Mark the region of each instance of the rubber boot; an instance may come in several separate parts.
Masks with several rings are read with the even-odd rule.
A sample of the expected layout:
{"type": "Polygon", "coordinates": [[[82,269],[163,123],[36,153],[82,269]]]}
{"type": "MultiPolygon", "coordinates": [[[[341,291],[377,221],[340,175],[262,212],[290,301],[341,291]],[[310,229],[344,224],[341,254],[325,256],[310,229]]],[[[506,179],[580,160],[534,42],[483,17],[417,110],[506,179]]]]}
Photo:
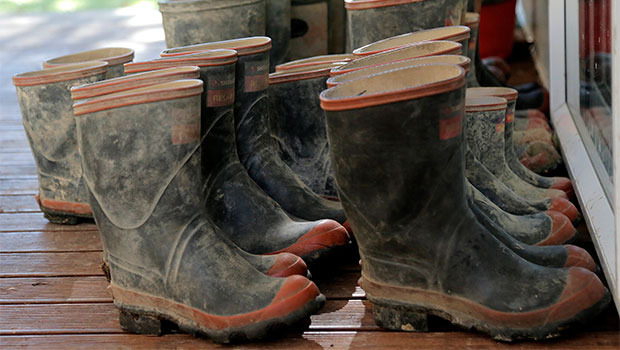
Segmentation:
{"type": "Polygon", "coordinates": [[[277,65],[287,61],[289,56],[291,32],[291,4],[290,0],[266,0],[266,14],[267,18],[266,25],[266,35],[272,39],[272,48],[270,52],[270,72],[274,71],[276,66],[277,65]]]}
{"type": "Polygon", "coordinates": [[[477,205],[470,203],[470,207],[476,218],[486,229],[511,250],[523,258],[538,265],[549,267],[582,267],[597,273],[599,269],[594,260],[587,251],[582,248],[569,244],[563,245],[541,246],[536,246],[524,244],[515,239],[493,220],[484,214],[477,205]]]}
{"type": "MultiPolygon", "coordinates": [[[[234,125],[233,103],[239,94],[235,92],[235,72],[239,66],[232,50],[220,49],[186,55],[172,56],[126,65],[127,71],[139,71],[157,69],[172,65],[186,65],[192,63],[201,66],[201,78],[208,87],[204,97],[202,133],[206,134],[208,144],[212,146],[203,153],[207,159],[204,164],[215,164],[205,170],[205,180],[204,189],[207,200],[206,208],[217,225],[222,228],[228,238],[243,250],[255,254],[271,254],[287,252],[300,256],[310,265],[326,260],[338,251],[337,247],[347,245],[349,238],[346,229],[333,220],[304,221],[290,216],[281,206],[264,192],[252,179],[240,161],[235,140],[239,135],[234,125]]],[[[265,48],[259,46],[253,46],[243,39],[245,47],[236,47],[237,51],[246,55],[265,48]]],[[[322,202],[328,202],[308,189],[308,193],[322,202]]],[[[286,187],[292,194],[295,188],[286,187]]],[[[302,184],[298,179],[297,187],[301,188],[302,184]]],[[[309,209],[316,210],[316,206],[309,209]]]]}
{"type": "MultiPolygon", "coordinates": [[[[463,24],[470,28],[470,38],[468,42],[469,46],[467,51],[468,55],[472,62],[475,62],[477,56],[478,44],[479,23],[480,17],[479,13],[471,12],[467,12],[465,16],[465,20],[463,24]]],[[[480,86],[477,79],[476,70],[476,64],[471,64],[470,71],[467,77],[467,87],[476,87],[480,86]]]]}
{"type": "Polygon", "coordinates": [[[486,216],[501,227],[504,231],[517,240],[523,243],[533,245],[557,245],[566,243],[575,239],[578,233],[567,217],[557,212],[549,211],[526,215],[515,215],[504,211],[486,197],[472,185],[468,183],[468,198],[471,198],[475,206],[486,216]]]}
{"type": "Polygon", "coordinates": [[[610,294],[594,273],[578,266],[565,269],[543,267],[523,259],[500,242],[477,221],[466,200],[463,151],[464,140],[461,130],[465,92],[465,73],[459,66],[428,65],[386,72],[328,89],[321,94],[321,103],[326,115],[333,162],[341,199],[357,240],[362,262],[362,287],[371,303],[375,320],[380,327],[409,331],[428,331],[427,315],[439,316],[457,325],[483,332],[498,340],[545,339],[556,336],[574,322],[586,322],[602,310],[610,301],[610,294]]]}
{"type": "MultiPolygon", "coordinates": [[[[313,192],[326,197],[337,197],[331,164],[329,157],[329,147],[325,127],[324,114],[320,107],[318,96],[325,87],[326,82],[332,68],[339,66],[343,62],[338,62],[311,66],[304,66],[273,73],[269,77],[269,101],[270,119],[274,136],[279,146],[281,158],[313,192]]],[[[320,205],[324,207],[332,207],[340,213],[327,213],[328,217],[345,216],[339,203],[330,202],[320,205]]]]}
{"type": "Polygon", "coordinates": [[[312,66],[320,64],[332,63],[341,62],[349,62],[356,58],[356,56],[352,54],[333,54],[331,55],[324,55],[311,57],[292,61],[276,65],[275,70],[277,72],[283,71],[289,69],[299,68],[308,66],[312,66]]]}
{"type": "Polygon", "coordinates": [[[347,14],[347,52],[351,52],[352,50],[374,42],[401,34],[445,26],[460,25],[464,6],[466,5],[466,0],[410,0],[406,1],[376,0],[345,0],[345,6],[347,14]]]}
{"type": "Polygon", "coordinates": [[[438,40],[459,42],[462,46],[462,54],[467,55],[468,44],[470,37],[470,28],[465,26],[452,26],[448,27],[441,27],[417,31],[390,37],[371,43],[353,50],[353,54],[359,57],[367,56],[390,50],[407,46],[426,41],[436,41],[438,40]]]}
{"type": "Polygon", "coordinates": [[[332,70],[330,74],[332,76],[348,73],[356,70],[370,67],[386,63],[394,62],[409,59],[440,55],[460,55],[463,47],[460,43],[449,41],[432,41],[430,42],[423,42],[400,48],[383,52],[369,56],[360,58],[332,70]]]}
{"type": "Polygon", "coordinates": [[[170,48],[221,40],[259,35],[264,35],[266,30],[266,5],[265,0],[229,0],[225,1],[215,0],[158,0],[159,10],[161,12],[166,44],[166,47],[170,48]]]}
{"type": "MultiPolygon", "coordinates": [[[[467,102],[467,109],[468,141],[474,155],[495,175],[518,195],[528,200],[539,200],[547,198],[567,198],[566,193],[559,190],[538,188],[524,181],[515,174],[508,165],[505,155],[505,129],[506,107],[505,98],[503,104],[503,109],[499,109],[499,103],[493,101],[497,98],[492,99],[484,97],[476,98],[477,94],[469,94],[474,89],[484,89],[482,88],[469,88],[468,93],[468,100],[472,95],[471,102],[467,102]]],[[[512,115],[509,115],[509,123],[512,123],[512,115]]]]}
{"type": "Polygon", "coordinates": [[[440,55],[438,56],[431,56],[419,58],[408,59],[400,61],[381,64],[371,67],[357,70],[347,73],[330,77],[326,82],[328,88],[363,77],[389,70],[398,69],[416,65],[435,64],[455,64],[460,66],[468,73],[470,65],[470,60],[468,57],[459,55],[440,55]]]}
{"type": "Polygon", "coordinates": [[[516,154],[513,139],[515,124],[515,105],[516,97],[515,90],[508,88],[483,88],[470,91],[488,95],[501,97],[507,99],[506,119],[505,130],[505,156],[506,162],[511,170],[520,178],[530,184],[540,188],[561,190],[566,193],[569,197],[574,195],[571,180],[565,177],[543,177],[531,171],[521,164],[516,154]]]}
{"type": "MultiPolygon", "coordinates": [[[[200,68],[196,66],[181,66],[177,67],[167,68],[139,73],[135,73],[130,75],[79,86],[75,86],[71,88],[71,95],[75,103],[82,100],[148,86],[184,79],[195,79],[200,77],[200,68]]],[[[287,253],[282,253],[271,256],[256,255],[245,252],[226,239],[230,246],[234,250],[258,270],[268,275],[279,277],[286,277],[294,274],[307,275],[307,267],[302,259],[293,254],[287,253]]],[[[103,269],[109,281],[109,268],[106,255],[104,256],[103,269]]]]}
{"type": "Polygon", "coordinates": [[[111,269],[111,288],[115,305],[120,311],[120,326],[129,331],[148,334],[161,334],[166,321],[175,323],[183,331],[204,334],[218,342],[258,339],[270,335],[270,330],[276,327],[292,325],[319,309],[325,299],[314,284],[302,276],[275,278],[264,275],[233,251],[220,237],[215,226],[202,208],[204,199],[200,186],[201,168],[201,146],[200,127],[202,80],[181,80],[91,99],[74,106],[78,129],[78,138],[86,182],[91,193],[91,203],[111,269]]]}
{"type": "Polygon", "coordinates": [[[39,194],[35,197],[44,215],[50,222],[58,224],[76,224],[85,218],[92,219],[92,211],[88,201],[87,192],[83,182],[79,151],[77,147],[70,91],[71,86],[97,81],[105,78],[108,63],[103,61],[92,61],[87,63],[70,64],[59,67],[25,73],[13,76],[13,84],[15,85],[25,131],[37,168],[39,194]]]}
{"type": "Polygon", "coordinates": [[[43,68],[52,68],[68,64],[72,64],[98,60],[108,62],[107,72],[105,78],[110,79],[124,75],[123,64],[133,61],[134,55],[134,50],[128,48],[114,47],[109,48],[105,48],[90,50],[49,59],[43,62],[43,68]]]}
{"type": "Polygon", "coordinates": [[[556,198],[534,201],[529,201],[519,196],[510,189],[485,167],[473,154],[468,145],[465,145],[466,171],[466,176],[470,183],[485,195],[489,199],[503,210],[512,214],[521,215],[534,214],[543,211],[551,210],[561,213],[566,216],[572,221],[578,220],[579,214],[577,210],[568,200],[561,198],[556,198]]]}
{"type": "MultiPolygon", "coordinates": [[[[269,78],[267,70],[269,57],[270,39],[266,37],[256,37],[250,42],[244,39],[199,45],[202,50],[224,45],[239,52],[239,60],[237,64],[235,82],[235,127],[237,147],[239,158],[253,180],[286,211],[296,217],[311,220],[332,219],[342,224],[346,221],[343,211],[331,201],[322,198],[305,185],[288,165],[281,159],[279,148],[274,138],[269,119],[269,106],[268,93],[269,78]]],[[[196,50],[196,45],[185,48],[177,48],[174,52],[181,52],[185,49],[196,50]]],[[[330,222],[330,229],[336,229],[335,222],[330,222]]]]}

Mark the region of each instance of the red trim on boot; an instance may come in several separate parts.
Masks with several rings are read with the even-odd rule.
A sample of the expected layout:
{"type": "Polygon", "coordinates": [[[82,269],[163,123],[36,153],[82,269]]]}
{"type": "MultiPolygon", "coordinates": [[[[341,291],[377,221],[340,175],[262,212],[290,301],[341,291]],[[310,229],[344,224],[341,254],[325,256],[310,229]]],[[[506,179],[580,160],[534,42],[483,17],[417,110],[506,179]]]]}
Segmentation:
{"type": "Polygon", "coordinates": [[[47,199],[43,199],[37,194],[35,198],[41,209],[45,209],[56,212],[63,213],[81,215],[92,215],[92,209],[90,205],[86,203],[82,203],[65,201],[53,200],[47,199]]]}
{"type": "Polygon", "coordinates": [[[294,275],[300,275],[305,276],[307,273],[307,266],[305,262],[299,257],[293,254],[287,253],[280,253],[276,259],[274,263],[266,274],[273,277],[286,277],[294,275]]]}
{"type": "Polygon", "coordinates": [[[596,264],[594,260],[591,256],[585,249],[572,245],[565,245],[568,255],[567,259],[564,266],[569,267],[575,266],[576,267],[582,267],[594,272],[596,271],[596,264]]]}
{"type": "Polygon", "coordinates": [[[560,245],[568,241],[576,235],[577,231],[574,227],[569,219],[564,215],[560,213],[553,211],[546,211],[545,213],[551,218],[552,222],[552,226],[550,235],[544,240],[536,244],[540,246],[551,245],[560,245]]]}

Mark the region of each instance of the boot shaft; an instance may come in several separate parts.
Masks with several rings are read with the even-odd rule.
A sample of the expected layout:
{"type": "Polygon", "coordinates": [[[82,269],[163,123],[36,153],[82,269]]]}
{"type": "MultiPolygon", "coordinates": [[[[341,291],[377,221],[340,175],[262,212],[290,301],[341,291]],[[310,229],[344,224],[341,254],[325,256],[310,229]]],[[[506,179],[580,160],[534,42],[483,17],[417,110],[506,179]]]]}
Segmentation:
{"type": "Polygon", "coordinates": [[[468,97],[466,104],[466,128],[467,141],[474,157],[478,159],[484,164],[493,164],[499,167],[505,163],[504,148],[504,135],[506,111],[506,99],[495,97],[468,97]]]}
{"type": "Polygon", "coordinates": [[[210,177],[219,165],[230,163],[238,160],[236,149],[234,129],[233,106],[235,99],[235,73],[237,58],[236,51],[224,49],[213,50],[185,53],[179,55],[163,57],[158,59],[130,64],[125,67],[128,72],[134,72],[156,70],[166,67],[173,67],[194,64],[200,68],[200,78],[204,84],[204,88],[201,98],[201,123],[200,134],[207,139],[205,141],[209,146],[202,151],[204,176],[210,177]]]}
{"type": "Polygon", "coordinates": [[[465,4],[465,0],[434,0],[384,1],[345,0],[345,6],[347,13],[347,52],[352,50],[388,37],[410,32],[437,27],[457,25],[461,23],[461,18],[465,4]]]}
{"type": "MultiPolygon", "coordinates": [[[[77,145],[70,92],[71,86],[102,80],[106,76],[107,63],[102,61],[92,61],[20,74],[13,77],[22,116],[23,125],[37,166],[39,181],[39,200],[42,206],[51,209],[58,207],[59,213],[64,211],[62,203],[87,203],[87,196],[82,181],[82,172],[77,145]]],[[[75,214],[90,214],[90,208],[79,208],[72,204],[75,214]]]]}
{"type": "Polygon", "coordinates": [[[270,74],[269,97],[269,103],[271,129],[278,144],[283,161],[298,175],[300,179],[316,193],[321,194],[334,193],[334,188],[332,170],[329,154],[324,114],[320,107],[319,94],[323,90],[331,68],[344,64],[339,62],[289,69],[270,74]]]}
{"type": "Polygon", "coordinates": [[[265,0],[229,0],[225,1],[199,0],[176,1],[172,0],[158,0],[159,10],[161,12],[166,44],[168,48],[222,40],[229,38],[246,37],[265,34],[266,26],[266,7],[265,0]]]}
{"type": "MultiPolygon", "coordinates": [[[[322,106],[326,113],[329,141],[332,148],[331,155],[342,204],[358,241],[361,254],[411,248],[393,244],[409,235],[411,226],[446,225],[455,224],[449,220],[434,225],[431,220],[441,213],[462,212],[466,209],[464,178],[464,164],[461,128],[464,98],[464,72],[461,67],[450,65],[428,65],[430,66],[404,68],[364,78],[326,90],[321,95],[322,106]],[[432,84],[433,88],[423,89],[423,84],[432,84]]],[[[419,231],[420,237],[434,230],[429,229],[419,231]]],[[[425,254],[422,248],[414,254],[425,254]]],[[[394,254],[405,256],[405,250],[394,254]]],[[[437,236],[429,241],[442,239],[437,236]]]]}

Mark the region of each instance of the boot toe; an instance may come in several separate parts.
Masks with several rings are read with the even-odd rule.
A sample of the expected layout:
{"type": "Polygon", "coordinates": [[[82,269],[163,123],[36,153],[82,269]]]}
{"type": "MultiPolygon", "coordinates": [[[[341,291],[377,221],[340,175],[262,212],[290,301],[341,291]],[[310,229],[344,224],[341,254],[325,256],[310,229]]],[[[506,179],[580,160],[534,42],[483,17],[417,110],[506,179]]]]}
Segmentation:
{"type": "Polygon", "coordinates": [[[587,251],[579,247],[572,245],[565,245],[566,250],[568,255],[565,263],[563,267],[581,267],[589,270],[595,272],[597,268],[596,264],[594,260],[587,251]]]}
{"type": "Polygon", "coordinates": [[[528,119],[528,122],[525,130],[542,129],[547,130],[545,131],[551,132],[551,129],[549,125],[545,120],[537,118],[530,118],[532,119],[528,119]]]}
{"type": "Polygon", "coordinates": [[[571,180],[565,177],[554,177],[553,180],[552,186],[549,188],[560,190],[566,193],[569,198],[573,196],[574,192],[571,180]]]}
{"type": "Polygon", "coordinates": [[[579,220],[580,215],[576,207],[572,203],[565,199],[555,197],[557,198],[551,198],[551,204],[548,210],[555,211],[563,214],[569,218],[573,223],[579,220]]]}
{"type": "Polygon", "coordinates": [[[308,256],[330,248],[347,244],[350,239],[348,232],[344,227],[334,220],[321,220],[321,221],[297,240],[294,244],[275,253],[284,252],[288,252],[294,254],[303,258],[308,256]]]}
{"type": "Polygon", "coordinates": [[[552,225],[551,232],[547,238],[540,242],[536,244],[540,246],[549,245],[559,245],[564,243],[568,241],[574,237],[578,233],[568,218],[564,215],[560,213],[552,211],[548,211],[544,213],[550,217],[552,221],[552,225]]]}
{"type": "Polygon", "coordinates": [[[562,322],[568,320],[575,320],[588,317],[588,311],[595,312],[600,311],[606,304],[605,300],[609,301],[609,293],[600,280],[594,273],[586,269],[579,267],[571,267],[565,287],[547,318],[547,322],[562,322]]]}
{"type": "Polygon", "coordinates": [[[293,254],[287,253],[279,253],[274,263],[267,272],[266,274],[273,277],[286,277],[296,275],[300,275],[305,276],[307,273],[307,266],[303,260],[299,257],[293,254]]]}

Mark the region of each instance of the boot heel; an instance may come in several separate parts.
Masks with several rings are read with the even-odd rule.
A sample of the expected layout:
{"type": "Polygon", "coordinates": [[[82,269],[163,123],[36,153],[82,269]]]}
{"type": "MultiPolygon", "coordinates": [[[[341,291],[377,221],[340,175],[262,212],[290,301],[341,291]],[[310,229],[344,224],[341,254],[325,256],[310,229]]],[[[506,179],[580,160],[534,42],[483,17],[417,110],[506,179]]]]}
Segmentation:
{"type": "Polygon", "coordinates": [[[44,217],[47,219],[52,223],[54,224],[69,225],[75,225],[79,223],[79,218],[75,216],[55,213],[47,212],[43,209],[44,217]]]}
{"type": "Polygon", "coordinates": [[[140,334],[159,335],[163,334],[163,328],[162,320],[156,318],[156,317],[140,314],[135,313],[124,310],[120,310],[120,316],[119,318],[121,327],[126,330],[130,332],[140,334]]]}
{"type": "Polygon", "coordinates": [[[427,317],[427,311],[421,308],[416,308],[393,305],[379,304],[373,302],[372,307],[373,316],[378,326],[389,329],[413,332],[428,332],[427,317]]]}

